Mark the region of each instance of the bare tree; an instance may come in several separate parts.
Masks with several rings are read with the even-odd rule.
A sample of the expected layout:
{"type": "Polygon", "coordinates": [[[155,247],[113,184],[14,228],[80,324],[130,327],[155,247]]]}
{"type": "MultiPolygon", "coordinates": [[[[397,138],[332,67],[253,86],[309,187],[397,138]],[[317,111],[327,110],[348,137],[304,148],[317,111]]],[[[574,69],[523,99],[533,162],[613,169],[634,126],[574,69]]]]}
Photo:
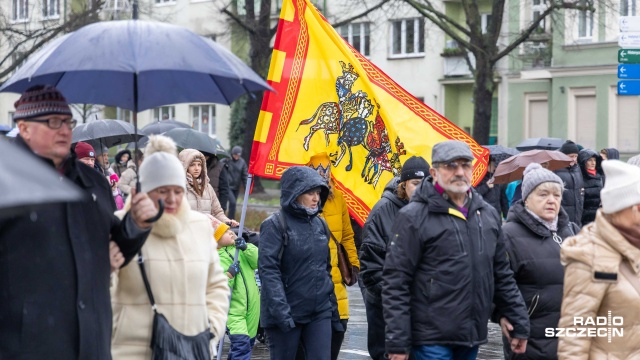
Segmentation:
{"type": "Polygon", "coordinates": [[[72,110],[79,115],[81,119],[81,123],[86,123],[90,120],[92,116],[97,118],[97,115],[103,112],[104,106],[92,104],[70,104],[72,110]]]}
{"type": "Polygon", "coordinates": [[[481,144],[488,144],[489,137],[493,95],[497,85],[494,72],[498,61],[508,55],[534,34],[546,18],[558,13],[562,9],[572,9],[586,11],[595,11],[595,0],[573,0],[569,1],[555,0],[547,0],[545,9],[523,29],[515,36],[507,40],[507,44],[498,44],[502,34],[501,30],[506,0],[492,0],[491,19],[484,32],[482,26],[482,14],[480,13],[478,1],[472,0],[459,0],[464,13],[465,22],[458,21],[445,13],[439,5],[442,1],[420,0],[400,0],[410,5],[429,21],[434,24],[466,51],[462,52],[474,78],[473,96],[474,102],[473,138],[481,144]],[[469,53],[475,58],[475,67],[472,63],[469,53]]]}
{"type": "MultiPolygon", "coordinates": [[[[250,67],[263,78],[267,76],[272,50],[271,41],[277,30],[277,22],[272,21],[271,0],[244,0],[243,15],[239,15],[238,9],[230,4],[221,10],[224,14],[244,32],[248,38],[249,42],[248,58],[250,67]]],[[[245,103],[244,116],[234,121],[242,120],[245,124],[237,124],[236,129],[244,130],[243,143],[243,148],[247,150],[251,148],[263,97],[261,92],[248,97],[245,103]]],[[[334,26],[339,26],[366,16],[391,0],[379,0],[377,4],[371,7],[365,7],[362,12],[334,24],[334,26]]],[[[258,179],[254,186],[254,192],[264,191],[258,179]]],[[[243,151],[243,156],[248,163],[250,151],[243,151]]],[[[234,1],[235,5],[241,1],[234,1]]]]}
{"type": "Polygon", "coordinates": [[[11,20],[11,14],[0,8],[0,83],[6,79],[24,60],[37,51],[49,41],[65,33],[70,32],[90,23],[99,21],[99,14],[103,5],[103,0],[92,0],[87,3],[83,2],[73,7],[68,15],[61,14],[62,19],[58,21],[43,21],[36,25],[31,22],[15,23],[11,20]]]}

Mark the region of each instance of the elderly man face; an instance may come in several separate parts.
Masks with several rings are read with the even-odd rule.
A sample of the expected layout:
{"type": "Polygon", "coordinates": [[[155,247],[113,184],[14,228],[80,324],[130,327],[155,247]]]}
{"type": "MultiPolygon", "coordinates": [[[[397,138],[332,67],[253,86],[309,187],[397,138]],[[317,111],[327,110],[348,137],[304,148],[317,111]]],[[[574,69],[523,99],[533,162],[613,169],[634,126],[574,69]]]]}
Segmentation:
{"type": "Polygon", "coordinates": [[[457,194],[463,194],[467,192],[471,186],[472,182],[473,165],[472,161],[462,158],[460,158],[445,162],[437,163],[430,170],[431,174],[439,185],[447,192],[457,194]]]}
{"type": "Polygon", "coordinates": [[[21,136],[31,149],[37,154],[41,156],[52,160],[57,168],[69,156],[72,137],[72,130],[77,122],[67,115],[47,115],[29,119],[24,119],[18,120],[18,126],[21,136]]]}

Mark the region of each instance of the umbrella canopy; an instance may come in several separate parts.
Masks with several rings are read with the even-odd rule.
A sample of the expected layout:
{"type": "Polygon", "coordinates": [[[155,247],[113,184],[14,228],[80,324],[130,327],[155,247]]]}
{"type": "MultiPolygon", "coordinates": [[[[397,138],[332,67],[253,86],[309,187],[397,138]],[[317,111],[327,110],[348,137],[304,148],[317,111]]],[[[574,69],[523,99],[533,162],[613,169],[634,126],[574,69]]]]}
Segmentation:
{"type": "Polygon", "coordinates": [[[0,123],[0,132],[2,133],[6,133],[12,130],[12,128],[6,125],[1,125],[0,123]]]}
{"type": "Polygon", "coordinates": [[[72,142],[76,143],[80,141],[85,141],[98,142],[108,147],[136,141],[140,139],[144,135],[136,134],[133,125],[120,120],[97,120],[89,123],[80,125],[73,130],[73,138],[72,142]]]}
{"type": "Polygon", "coordinates": [[[169,104],[191,102],[203,102],[228,104],[245,93],[271,89],[264,80],[228,50],[209,39],[198,35],[185,28],[165,23],[136,20],[98,22],[85,26],[76,31],[55,39],[29,58],[0,88],[2,92],[23,92],[35,84],[49,84],[55,86],[72,103],[100,104],[128,109],[137,112],[169,104]]]}
{"type": "Polygon", "coordinates": [[[516,155],[520,152],[519,151],[515,149],[502,146],[503,145],[486,145],[482,146],[484,147],[490,151],[490,156],[505,155],[511,156],[516,155]]]}
{"type": "Polygon", "coordinates": [[[176,128],[186,128],[191,129],[191,126],[185,123],[179,121],[173,120],[163,120],[151,123],[142,128],[141,131],[144,135],[149,135],[162,134],[176,128]]]}
{"type": "Polygon", "coordinates": [[[177,145],[183,148],[189,148],[194,149],[211,154],[228,156],[228,154],[218,141],[199,131],[193,129],[179,128],[175,128],[163,134],[173,139],[177,145]]]}
{"type": "Polygon", "coordinates": [[[3,190],[3,194],[0,198],[0,216],[7,216],[36,208],[40,205],[51,203],[80,201],[84,199],[86,195],[82,190],[66,179],[61,177],[53,168],[40,161],[31,154],[6,141],[0,141],[0,166],[3,170],[0,174],[0,186],[3,190]]]}
{"type": "Polygon", "coordinates": [[[569,166],[574,161],[566,155],[558,151],[540,150],[530,150],[511,157],[498,165],[494,174],[494,183],[499,184],[505,184],[513,181],[522,179],[526,166],[532,163],[548,163],[547,169],[553,171],[569,166]]]}
{"type": "Polygon", "coordinates": [[[565,140],[558,138],[529,138],[520,143],[520,144],[515,148],[520,151],[539,150],[556,150],[560,148],[563,144],[565,140]]]}

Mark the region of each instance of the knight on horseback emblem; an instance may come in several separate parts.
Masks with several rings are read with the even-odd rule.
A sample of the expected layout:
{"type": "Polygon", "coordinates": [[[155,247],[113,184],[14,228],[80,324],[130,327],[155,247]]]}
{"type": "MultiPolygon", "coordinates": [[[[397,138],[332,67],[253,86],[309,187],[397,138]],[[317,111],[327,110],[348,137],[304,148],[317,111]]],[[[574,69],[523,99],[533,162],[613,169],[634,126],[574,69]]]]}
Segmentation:
{"type": "Polygon", "coordinates": [[[375,187],[383,171],[389,171],[395,176],[399,176],[401,169],[400,155],[405,155],[404,145],[397,136],[394,143],[397,151],[393,150],[385,124],[380,114],[380,105],[376,102],[377,111],[374,120],[367,119],[373,114],[374,106],[367,93],[360,90],[353,92],[353,87],[359,75],[351,64],[339,60],[342,70],[342,74],[336,78],[335,88],[338,98],[338,102],[325,102],[320,105],[310,118],[300,121],[297,131],[302,125],[311,125],[309,133],[304,139],[303,148],[308,152],[311,139],[316,132],[324,131],[326,146],[330,145],[330,135],[334,134],[338,135],[337,143],[340,148],[340,152],[331,154],[333,166],[338,166],[348,151],[349,155],[349,164],[345,167],[345,171],[351,171],[353,166],[353,157],[351,148],[355,146],[361,146],[368,151],[361,174],[363,180],[375,187]]]}

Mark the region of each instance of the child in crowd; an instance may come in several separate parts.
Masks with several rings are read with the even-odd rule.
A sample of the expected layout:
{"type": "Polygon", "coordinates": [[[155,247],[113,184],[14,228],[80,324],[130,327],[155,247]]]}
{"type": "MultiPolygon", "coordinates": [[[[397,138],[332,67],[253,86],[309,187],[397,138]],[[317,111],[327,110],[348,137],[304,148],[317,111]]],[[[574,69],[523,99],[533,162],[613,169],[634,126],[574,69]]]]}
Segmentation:
{"type": "Polygon", "coordinates": [[[221,264],[229,279],[229,286],[232,290],[231,301],[228,317],[227,327],[230,340],[230,348],[228,360],[250,360],[253,347],[257,333],[260,314],[260,296],[255,277],[255,271],[258,265],[258,249],[255,245],[246,243],[245,239],[237,237],[227,224],[221,223],[216,228],[214,236],[218,244],[218,252],[221,264]],[[236,248],[240,250],[237,262],[233,262],[236,248]]]}

